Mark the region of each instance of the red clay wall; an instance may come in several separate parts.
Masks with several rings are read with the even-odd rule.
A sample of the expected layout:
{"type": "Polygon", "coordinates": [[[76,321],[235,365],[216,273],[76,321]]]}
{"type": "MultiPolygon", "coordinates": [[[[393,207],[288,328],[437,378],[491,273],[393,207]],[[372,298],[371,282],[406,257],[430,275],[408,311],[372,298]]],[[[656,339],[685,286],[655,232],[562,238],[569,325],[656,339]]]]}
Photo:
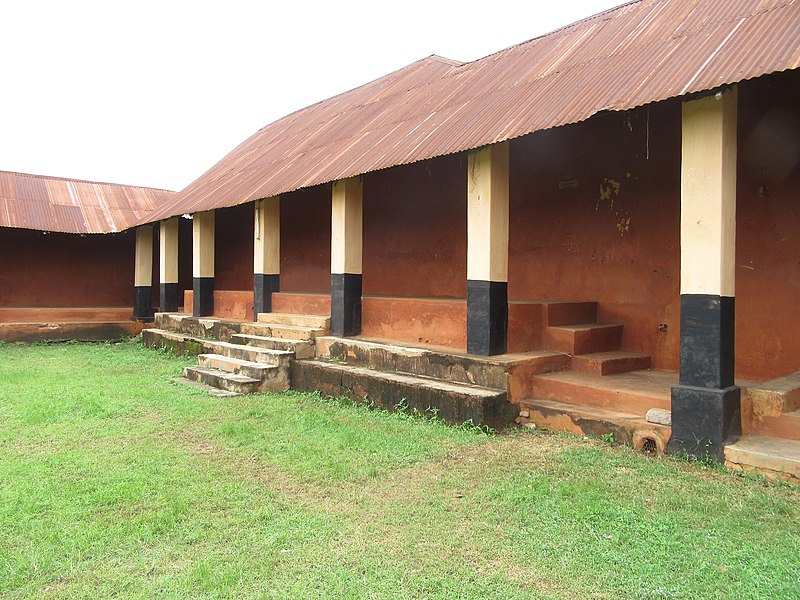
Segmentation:
{"type": "Polygon", "coordinates": [[[330,292],[331,272],[331,186],[323,185],[282,195],[280,203],[281,237],[281,264],[280,285],[282,291],[315,292],[330,292]]]}
{"type": "Polygon", "coordinates": [[[583,123],[529,135],[511,142],[509,278],[510,300],[594,300],[600,303],[600,321],[624,323],[623,347],[652,355],[656,369],[678,369],[679,363],[679,251],[680,103],[672,101],[627,112],[599,115],[583,123]],[[660,323],[667,324],[667,332],[658,332],[660,323]]]}
{"type": "Polygon", "coordinates": [[[254,279],[253,272],[254,237],[253,233],[254,221],[254,203],[247,203],[239,206],[216,210],[215,217],[215,289],[222,290],[253,290],[254,279]]]}
{"type": "Polygon", "coordinates": [[[0,254],[3,264],[0,274],[0,306],[58,306],[65,307],[132,306],[134,293],[134,259],[135,237],[133,231],[116,234],[82,236],[73,234],[49,233],[20,229],[0,228],[0,254]]]}
{"type": "Polygon", "coordinates": [[[800,370],[800,186],[800,72],[771,75],[739,85],[739,134],[737,188],[736,350],[737,374],[743,377],[762,379],[800,370]]]}
{"type": "Polygon", "coordinates": [[[365,295],[383,295],[409,297],[466,298],[466,156],[454,155],[368,174],[364,177],[363,236],[363,291],[365,295]]]}

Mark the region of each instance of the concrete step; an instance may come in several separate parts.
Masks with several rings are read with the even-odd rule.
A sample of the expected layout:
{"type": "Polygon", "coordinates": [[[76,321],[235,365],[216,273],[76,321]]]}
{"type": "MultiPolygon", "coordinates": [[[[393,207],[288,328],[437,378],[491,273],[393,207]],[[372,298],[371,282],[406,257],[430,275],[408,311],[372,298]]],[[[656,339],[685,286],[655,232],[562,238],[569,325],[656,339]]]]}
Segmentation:
{"type": "Polygon", "coordinates": [[[175,380],[193,388],[198,389],[217,397],[232,397],[241,395],[241,394],[211,386],[201,382],[192,380],[185,377],[177,377],[175,380]]]}
{"type": "Polygon", "coordinates": [[[678,382],[675,374],[656,371],[637,371],[601,377],[596,375],[571,371],[554,373],[532,375],[530,385],[530,397],[569,403],[573,405],[594,407],[636,415],[643,418],[647,411],[652,408],[671,409],[671,386],[678,382]]]}
{"type": "Polygon", "coordinates": [[[800,410],[796,410],[776,416],[754,416],[750,422],[750,426],[745,429],[746,433],[751,433],[756,435],[789,440],[800,441],[800,410]]]}
{"type": "Polygon", "coordinates": [[[274,365],[254,362],[213,354],[202,354],[198,356],[199,366],[250,377],[258,381],[257,391],[286,391],[289,387],[289,371],[288,366],[279,367],[274,365]]]}
{"type": "Polygon", "coordinates": [[[231,343],[294,352],[297,359],[313,358],[315,355],[315,346],[313,342],[309,340],[299,340],[284,338],[280,338],[258,335],[235,334],[231,336],[231,343]]]}
{"type": "Polygon", "coordinates": [[[638,415],[595,407],[542,399],[529,399],[520,403],[520,418],[516,421],[521,424],[534,423],[536,427],[557,431],[567,431],[575,434],[593,437],[601,437],[611,434],[614,442],[629,445],[652,454],[664,454],[671,434],[671,427],[647,422],[643,417],[638,415]]]}
{"type": "Polygon", "coordinates": [[[469,421],[494,427],[503,427],[512,421],[518,410],[508,402],[506,392],[477,386],[453,383],[401,373],[376,370],[365,367],[320,360],[294,361],[292,368],[292,387],[302,391],[318,391],[324,395],[334,397],[344,397],[373,403],[377,406],[389,410],[402,406],[407,410],[429,415],[434,414],[452,424],[459,424],[469,421]]]}
{"type": "Polygon", "coordinates": [[[205,384],[212,387],[218,388],[240,394],[253,393],[259,391],[260,380],[244,375],[229,372],[209,367],[199,366],[191,366],[183,368],[183,376],[187,379],[205,384]]]}
{"type": "Polygon", "coordinates": [[[324,331],[323,335],[326,335],[329,330],[330,324],[330,317],[323,315],[311,315],[303,314],[281,313],[271,312],[273,313],[259,313],[257,319],[258,322],[270,324],[295,326],[304,327],[315,329],[320,329],[324,331]]]}
{"type": "Polygon", "coordinates": [[[571,325],[597,322],[597,302],[582,302],[563,301],[559,302],[545,302],[543,306],[544,311],[543,318],[543,323],[547,326],[556,326],[571,325]]]}
{"type": "Polygon", "coordinates": [[[341,361],[357,366],[366,366],[383,371],[407,373],[457,383],[470,384],[503,391],[510,390],[514,378],[520,379],[517,383],[522,386],[529,375],[568,368],[570,358],[559,352],[541,351],[522,354],[512,354],[488,357],[470,355],[463,353],[411,347],[369,340],[325,336],[316,339],[317,356],[341,361]]]}
{"type": "Polygon", "coordinates": [[[197,358],[200,366],[213,368],[224,371],[248,376],[257,379],[263,378],[265,374],[278,369],[278,367],[274,365],[238,359],[216,354],[200,354],[197,358]]]}
{"type": "Polygon", "coordinates": [[[749,383],[743,393],[743,402],[750,402],[755,416],[778,416],[800,409],[800,371],[764,382],[754,383],[749,383]]]}
{"type": "Polygon", "coordinates": [[[325,334],[325,330],[320,328],[291,325],[286,325],[267,323],[251,324],[260,326],[258,332],[248,327],[242,328],[241,333],[243,333],[283,339],[296,340],[314,341],[317,337],[325,334]]]}
{"type": "Polygon", "coordinates": [[[745,437],[725,447],[725,463],[729,468],[763,475],[773,480],[782,480],[789,481],[795,484],[800,484],[800,441],[774,438],[754,435],[745,437]]]}
{"type": "Polygon", "coordinates": [[[599,352],[572,356],[571,368],[576,371],[602,376],[622,373],[650,368],[650,357],[633,352],[621,351],[612,351],[608,352],[599,352]]]}
{"type": "Polygon", "coordinates": [[[585,323],[572,325],[550,326],[546,327],[543,332],[543,344],[546,348],[574,355],[585,354],[618,350],[621,342],[623,326],[618,324],[593,324],[585,323]]]}
{"type": "Polygon", "coordinates": [[[288,367],[290,362],[294,355],[288,351],[254,347],[190,336],[180,333],[152,328],[143,331],[143,341],[147,347],[168,349],[177,355],[183,355],[216,354],[231,358],[235,358],[258,363],[271,364],[281,367],[288,367]]]}

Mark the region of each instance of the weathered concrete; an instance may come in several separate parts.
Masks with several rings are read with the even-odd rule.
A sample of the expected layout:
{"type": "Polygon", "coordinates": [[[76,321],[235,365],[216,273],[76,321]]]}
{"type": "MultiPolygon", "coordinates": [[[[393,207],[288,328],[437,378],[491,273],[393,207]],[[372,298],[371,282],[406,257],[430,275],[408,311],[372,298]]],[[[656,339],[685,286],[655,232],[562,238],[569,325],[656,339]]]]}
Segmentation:
{"type": "Polygon", "coordinates": [[[523,424],[531,422],[535,423],[536,427],[568,432],[593,437],[611,436],[614,442],[628,445],[657,454],[664,454],[671,434],[670,427],[651,423],[640,416],[632,414],[585,405],[580,405],[550,400],[532,399],[522,402],[521,407],[529,416],[519,418],[518,423],[523,424]]]}
{"type": "Polygon", "coordinates": [[[295,361],[292,367],[292,388],[304,391],[318,391],[327,396],[351,398],[355,400],[368,402],[388,410],[403,409],[441,418],[450,424],[459,424],[470,421],[476,424],[503,427],[510,423],[516,411],[508,402],[504,391],[442,381],[402,373],[374,370],[369,368],[318,360],[295,361]]]}
{"type": "Polygon", "coordinates": [[[800,441],[794,441],[756,436],[747,436],[725,447],[725,463],[729,468],[762,475],[774,480],[784,480],[800,485],[800,441]]]}
{"type": "Polygon", "coordinates": [[[317,341],[317,356],[331,358],[352,364],[381,370],[402,372],[446,381],[473,385],[511,392],[510,402],[518,402],[526,390],[525,383],[516,379],[526,379],[533,373],[540,373],[567,368],[570,358],[559,353],[548,352],[482,357],[452,351],[410,347],[382,342],[351,338],[319,337],[317,341]]]}
{"type": "Polygon", "coordinates": [[[8,342],[20,342],[25,343],[49,341],[66,341],[70,340],[85,341],[95,341],[116,340],[137,335],[145,325],[141,322],[132,321],[116,322],[44,322],[22,323],[0,323],[0,340],[8,342]]]}

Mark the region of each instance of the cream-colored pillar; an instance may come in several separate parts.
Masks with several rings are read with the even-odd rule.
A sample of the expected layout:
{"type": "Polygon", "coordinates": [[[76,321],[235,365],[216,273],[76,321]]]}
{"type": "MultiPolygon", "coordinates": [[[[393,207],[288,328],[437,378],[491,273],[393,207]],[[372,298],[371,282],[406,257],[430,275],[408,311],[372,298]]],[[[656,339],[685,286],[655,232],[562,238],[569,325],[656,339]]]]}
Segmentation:
{"type": "Polygon", "coordinates": [[[681,223],[681,343],[680,384],[672,389],[672,434],[669,451],[685,452],[698,458],[724,460],[724,441],[738,436],[741,430],[740,409],[740,390],[734,385],[735,259],[737,128],[737,90],[733,88],[683,102],[682,112],[681,223]]]}
{"type": "Polygon", "coordinates": [[[276,196],[255,201],[254,230],[254,320],[261,312],[272,312],[272,293],[280,290],[280,197],[276,196]]]}
{"type": "Polygon", "coordinates": [[[211,210],[193,214],[193,316],[208,316],[213,315],[214,308],[215,240],[215,211],[211,210]]]}
{"type": "Polygon", "coordinates": [[[153,243],[153,225],[144,225],[136,228],[135,249],[135,272],[134,276],[135,294],[133,315],[135,320],[149,321],[153,319],[152,298],[153,243]]]}
{"type": "Polygon", "coordinates": [[[681,186],[681,294],[709,294],[730,297],[735,296],[735,235],[736,231],[737,91],[734,89],[683,103],[681,186]]]}
{"type": "Polygon", "coordinates": [[[470,153],[468,161],[467,204],[467,348],[469,353],[485,355],[501,354],[507,352],[508,324],[508,255],[509,223],[509,145],[505,142],[492,145],[470,153]]]}
{"type": "Polygon", "coordinates": [[[363,185],[360,176],[334,182],[332,194],[331,299],[331,334],[340,336],[360,334],[361,328],[362,268],[362,231],[363,185]]]}
{"type": "Polygon", "coordinates": [[[179,225],[178,216],[160,222],[159,244],[160,248],[159,256],[160,264],[160,312],[174,312],[178,310],[179,302],[178,275],[179,225]]]}

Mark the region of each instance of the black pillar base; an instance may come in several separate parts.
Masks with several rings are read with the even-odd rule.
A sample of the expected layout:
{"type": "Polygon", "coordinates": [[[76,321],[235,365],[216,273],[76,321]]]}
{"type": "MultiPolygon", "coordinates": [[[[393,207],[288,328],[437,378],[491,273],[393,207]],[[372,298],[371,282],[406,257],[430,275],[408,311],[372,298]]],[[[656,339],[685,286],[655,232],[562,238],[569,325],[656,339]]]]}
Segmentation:
{"type": "Polygon", "coordinates": [[[727,441],[733,442],[741,435],[740,388],[735,386],[719,389],[678,385],[672,388],[672,432],[668,448],[671,454],[686,454],[698,460],[713,460],[724,463],[724,446],[727,441]]]}
{"type": "Polygon", "coordinates": [[[160,283],[160,297],[159,308],[160,312],[176,312],[179,307],[179,294],[178,283],[160,283]]]}
{"type": "Polygon", "coordinates": [[[214,309],[214,277],[206,277],[196,278],[193,278],[193,317],[209,316],[213,315],[214,309]]]}
{"type": "Polygon", "coordinates": [[[362,298],[362,274],[331,274],[331,322],[330,327],[331,335],[338,336],[348,336],[357,335],[361,332],[362,298]]]}
{"type": "Polygon", "coordinates": [[[705,294],[681,294],[680,364],[680,385],[722,389],[734,386],[734,340],[735,298],[705,294]]]}
{"type": "Polygon", "coordinates": [[[152,305],[152,286],[135,286],[134,308],[133,313],[133,320],[140,321],[149,322],[153,321],[154,313],[152,305]]]}
{"type": "Polygon", "coordinates": [[[507,282],[468,280],[467,285],[467,353],[487,356],[506,353],[508,344],[508,286],[507,282]]]}
{"type": "Polygon", "coordinates": [[[262,274],[256,273],[254,276],[254,320],[257,320],[258,313],[265,313],[272,312],[272,293],[279,291],[280,287],[279,282],[280,276],[276,274],[262,274]]]}

